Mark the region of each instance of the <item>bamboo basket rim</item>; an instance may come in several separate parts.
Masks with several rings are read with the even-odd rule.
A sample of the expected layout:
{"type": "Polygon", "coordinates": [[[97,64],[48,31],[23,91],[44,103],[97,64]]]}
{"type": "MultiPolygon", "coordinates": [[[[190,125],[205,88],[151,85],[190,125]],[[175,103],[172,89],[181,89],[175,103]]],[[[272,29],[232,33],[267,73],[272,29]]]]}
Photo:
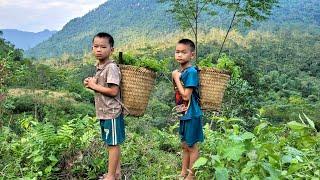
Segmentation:
{"type": "Polygon", "coordinates": [[[215,67],[201,67],[203,68],[199,68],[200,72],[202,71],[209,72],[213,72],[226,75],[230,76],[231,75],[230,71],[226,70],[222,70],[215,67]]]}
{"type": "Polygon", "coordinates": [[[135,66],[131,65],[120,64],[119,67],[120,65],[120,71],[121,69],[128,70],[132,70],[137,72],[146,73],[150,73],[151,76],[154,77],[156,76],[156,72],[154,72],[154,71],[144,67],[135,66]]]}

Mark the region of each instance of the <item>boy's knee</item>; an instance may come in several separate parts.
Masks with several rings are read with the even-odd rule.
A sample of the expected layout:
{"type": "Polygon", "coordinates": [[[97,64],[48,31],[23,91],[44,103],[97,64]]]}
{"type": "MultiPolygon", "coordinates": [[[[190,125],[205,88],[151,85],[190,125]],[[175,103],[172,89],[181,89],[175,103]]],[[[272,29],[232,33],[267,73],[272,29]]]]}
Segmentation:
{"type": "Polygon", "coordinates": [[[188,149],[188,145],[186,143],[182,143],[181,146],[181,147],[183,151],[187,151],[188,149]]]}
{"type": "Polygon", "coordinates": [[[192,145],[194,146],[187,146],[188,151],[190,152],[194,152],[198,151],[198,148],[196,144],[192,145]]]}
{"type": "Polygon", "coordinates": [[[110,150],[120,149],[120,146],[118,145],[109,145],[106,147],[110,150]]]}

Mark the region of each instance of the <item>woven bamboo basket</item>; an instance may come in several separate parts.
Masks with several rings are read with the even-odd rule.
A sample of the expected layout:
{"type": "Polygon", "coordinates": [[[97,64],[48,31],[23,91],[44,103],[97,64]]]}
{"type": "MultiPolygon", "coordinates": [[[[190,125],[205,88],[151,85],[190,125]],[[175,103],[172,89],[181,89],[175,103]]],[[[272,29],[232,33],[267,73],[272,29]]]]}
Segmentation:
{"type": "Polygon", "coordinates": [[[121,90],[123,102],[124,106],[129,110],[129,114],[133,116],[142,116],[144,113],[147,106],[149,97],[154,86],[156,74],[152,71],[145,68],[140,67],[136,67],[128,65],[120,65],[121,74],[122,74],[121,90]]]}
{"type": "Polygon", "coordinates": [[[230,78],[230,75],[225,71],[220,70],[215,68],[204,68],[200,70],[200,100],[201,108],[205,111],[211,111],[211,110],[220,112],[219,111],[221,110],[221,106],[225,90],[228,82],[230,78]]]}

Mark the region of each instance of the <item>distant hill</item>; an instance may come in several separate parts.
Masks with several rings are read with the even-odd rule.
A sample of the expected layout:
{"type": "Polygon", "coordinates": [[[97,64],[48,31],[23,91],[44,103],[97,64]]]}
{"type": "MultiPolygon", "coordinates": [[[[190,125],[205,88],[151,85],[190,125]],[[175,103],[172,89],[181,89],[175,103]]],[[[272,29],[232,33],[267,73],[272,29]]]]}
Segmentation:
{"type": "Polygon", "coordinates": [[[40,32],[34,33],[35,32],[30,32],[22,31],[14,29],[2,29],[3,35],[2,37],[8,41],[9,41],[16,46],[14,47],[25,50],[32,48],[41,42],[45,41],[46,40],[52,36],[53,34],[57,32],[58,31],[54,31],[44,30],[40,32]]]}
{"type": "Polygon", "coordinates": [[[279,7],[274,8],[273,12],[268,21],[261,23],[260,24],[259,28],[265,30],[276,30],[281,27],[290,26],[295,27],[299,27],[304,30],[309,30],[313,31],[316,30],[320,30],[320,0],[279,0],[279,7]]]}
{"type": "Polygon", "coordinates": [[[100,31],[105,31],[111,33],[116,40],[117,47],[125,42],[129,42],[132,39],[138,37],[156,37],[165,35],[166,34],[177,28],[170,14],[166,13],[164,5],[158,4],[156,0],[110,0],[91,11],[82,17],[73,19],[64,26],[62,30],[58,32],[46,41],[33,48],[26,52],[26,56],[41,57],[49,57],[58,56],[66,52],[70,54],[81,55],[84,50],[89,50],[92,36],[100,31]]]}
{"type": "MultiPolygon", "coordinates": [[[[52,57],[59,56],[65,53],[81,56],[85,51],[89,51],[91,39],[94,34],[100,31],[105,31],[111,33],[115,38],[117,47],[127,45],[134,42],[133,39],[159,39],[179,29],[175,21],[170,13],[166,12],[166,5],[157,3],[157,0],[110,0],[91,11],[82,17],[76,18],[67,23],[62,30],[53,35],[52,37],[26,52],[26,56],[33,57],[52,57]]],[[[306,29],[316,29],[320,27],[320,5],[319,0],[280,0],[279,6],[273,10],[273,14],[268,21],[256,25],[251,28],[272,31],[285,26],[297,26],[306,29]]],[[[230,21],[230,15],[224,14],[218,16],[210,19],[207,16],[204,22],[206,28],[216,27],[225,28],[230,21]]]]}

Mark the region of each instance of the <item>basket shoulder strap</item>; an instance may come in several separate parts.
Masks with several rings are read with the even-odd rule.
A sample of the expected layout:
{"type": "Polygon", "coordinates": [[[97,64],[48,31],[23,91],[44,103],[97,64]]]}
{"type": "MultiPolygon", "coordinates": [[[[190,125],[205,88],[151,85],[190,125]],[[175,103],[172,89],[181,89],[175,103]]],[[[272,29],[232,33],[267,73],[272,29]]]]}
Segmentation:
{"type": "Polygon", "coordinates": [[[199,82],[198,88],[194,88],[194,94],[197,101],[200,107],[201,105],[200,90],[201,86],[200,81],[200,68],[197,66],[195,66],[195,70],[196,69],[198,74],[199,82]]]}
{"type": "MultiPolygon", "coordinates": [[[[116,64],[120,69],[120,67],[116,62],[112,61],[108,61],[98,73],[96,73],[95,77],[98,78],[103,71],[104,71],[107,66],[108,65],[112,63],[116,64]]],[[[129,109],[125,106],[123,102],[115,97],[113,98],[122,106],[125,111],[127,111],[128,114],[130,114],[130,113],[129,109]]],[[[120,95],[120,99],[122,99],[122,98],[121,83],[119,87],[120,95]]]]}
{"type": "MultiPolygon", "coordinates": [[[[123,108],[129,115],[130,113],[130,112],[128,108],[124,105],[125,104],[118,99],[116,98],[114,98],[123,108]]],[[[120,92],[120,97],[121,99],[121,90],[120,92]]]]}
{"type": "Polygon", "coordinates": [[[98,73],[97,74],[97,70],[96,68],[96,73],[95,77],[98,78],[103,71],[104,71],[107,66],[108,65],[112,63],[113,63],[117,64],[113,61],[112,60],[108,61],[106,63],[98,73]]]}

